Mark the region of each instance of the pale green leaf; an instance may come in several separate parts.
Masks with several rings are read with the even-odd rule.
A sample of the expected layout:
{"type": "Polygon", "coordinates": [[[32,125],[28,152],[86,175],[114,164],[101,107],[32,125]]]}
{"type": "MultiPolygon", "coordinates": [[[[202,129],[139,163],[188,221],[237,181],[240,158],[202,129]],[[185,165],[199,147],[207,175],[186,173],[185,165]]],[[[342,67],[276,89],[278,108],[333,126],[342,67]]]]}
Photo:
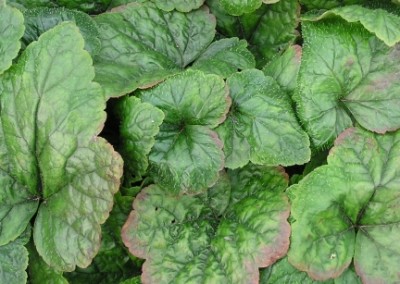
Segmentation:
{"type": "Polygon", "coordinates": [[[181,13],[176,11],[168,12],[158,9],[153,3],[134,3],[112,13],[107,13],[97,16],[95,20],[99,26],[101,36],[102,48],[99,54],[94,58],[96,71],[96,79],[105,89],[107,96],[120,96],[133,91],[138,88],[150,87],[181,70],[196,59],[211,42],[215,34],[215,18],[204,8],[187,13],[181,13]]]}
{"type": "Polygon", "coordinates": [[[306,272],[316,280],[325,280],[340,276],[347,268],[354,258],[355,270],[364,283],[395,283],[400,281],[397,266],[392,264],[400,262],[400,245],[397,239],[400,232],[399,194],[400,174],[399,160],[400,154],[400,131],[384,135],[379,135],[357,128],[350,128],[341,134],[335,142],[335,146],[328,157],[328,165],[322,166],[313,171],[297,184],[290,188],[292,203],[292,216],[294,220],[292,225],[291,248],[289,252],[289,261],[297,268],[306,272]]]}
{"type": "Polygon", "coordinates": [[[361,4],[365,2],[365,0],[300,0],[301,5],[302,4],[309,9],[329,9],[340,6],[345,5],[357,4],[361,4]]]}
{"type": "Polygon", "coordinates": [[[229,77],[227,82],[232,100],[232,105],[226,121],[216,130],[224,142],[224,151],[226,158],[226,168],[236,168],[244,166],[250,161],[256,164],[273,165],[285,165],[304,164],[309,160],[311,155],[308,136],[301,128],[291,107],[290,98],[279,87],[274,79],[266,76],[259,70],[252,69],[237,73],[229,77]]]}
{"type": "Polygon", "coordinates": [[[361,25],[348,23],[340,20],[313,23],[309,22],[303,23],[303,34],[304,38],[303,57],[299,72],[298,85],[294,98],[297,104],[298,115],[311,138],[315,147],[319,148],[325,145],[330,145],[340,132],[353,125],[353,119],[366,129],[380,133],[396,130],[400,127],[400,58],[400,52],[397,46],[390,48],[365,30],[361,25]]]}
{"type": "Polygon", "coordinates": [[[290,227],[286,220],[289,214],[289,205],[284,190],[287,184],[287,177],[281,169],[250,166],[237,171],[229,172],[229,179],[223,174],[216,186],[197,196],[183,195],[178,197],[155,185],[146,188],[135,199],[132,211],[122,230],[123,240],[133,254],[146,259],[143,267],[142,282],[154,283],[258,283],[259,274],[258,267],[267,267],[285,254],[289,244],[290,227]],[[210,198],[216,202],[211,204],[210,198]]]}
{"type": "Polygon", "coordinates": [[[0,3],[0,75],[11,66],[13,60],[18,54],[19,50],[21,46],[20,40],[24,33],[24,24],[23,26],[24,19],[21,13],[16,9],[5,5],[5,3],[0,3]]]}

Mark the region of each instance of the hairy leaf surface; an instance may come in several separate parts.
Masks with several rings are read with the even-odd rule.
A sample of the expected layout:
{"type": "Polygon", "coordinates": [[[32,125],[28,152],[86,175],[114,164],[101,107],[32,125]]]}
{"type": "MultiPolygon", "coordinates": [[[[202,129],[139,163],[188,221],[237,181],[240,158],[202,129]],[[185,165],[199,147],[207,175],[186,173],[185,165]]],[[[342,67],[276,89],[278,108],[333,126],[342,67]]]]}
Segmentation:
{"type": "Polygon", "coordinates": [[[25,33],[22,40],[26,47],[30,43],[37,40],[42,33],[54,27],[61,22],[68,21],[74,22],[78,27],[85,41],[85,48],[93,57],[99,50],[101,45],[100,42],[98,29],[95,23],[91,17],[85,13],[74,10],[70,10],[63,8],[37,8],[24,11],[25,27],[25,33]]]}
{"type": "Polygon", "coordinates": [[[395,283],[400,281],[400,276],[396,265],[400,260],[400,246],[397,240],[400,230],[400,215],[399,211],[400,197],[400,169],[399,165],[400,149],[400,131],[384,135],[380,135],[356,128],[350,128],[340,135],[328,157],[328,165],[319,167],[290,189],[292,202],[292,215],[294,219],[292,226],[291,248],[289,252],[289,260],[295,267],[306,272],[315,279],[322,280],[337,277],[348,267],[353,258],[357,274],[361,277],[363,283],[395,283]]]}
{"type": "Polygon", "coordinates": [[[366,129],[380,133],[396,130],[400,127],[400,62],[400,52],[398,46],[390,48],[368,32],[360,24],[352,24],[337,20],[313,23],[309,22],[303,23],[304,46],[302,62],[299,73],[298,86],[294,98],[297,104],[298,114],[312,140],[315,147],[319,148],[325,145],[330,145],[337,135],[347,128],[353,125],[354,120],[366,129]]]}
{"type": "Polygon", "coordinates": [[[179,75],[172,77],[154,88],[140,93],[142,101],[153,105],[162,110],[165,115],[164,121],[156,138],[156,142],[149,156],[151,168],[151,174],[157,183],[161,183],[168,189],[172,189],[179,192],[197,192],[202,191],[212,185],[218,177],[218,173],[223,167],[224,158],[222,150],[222,144],[217,135],[212,129],[224,121],[231,102],[224,82],[221,77],[190,70],[179,75]]]}
{"type": "Polygon", "coordinates": [[[159,128],[164,118],[164,113],[159,109],[148,103],[142,103],[141,100],[135,97],[123,98],[118,108],[121,119],[120,131],[120,135],[122,142],[121,149],[121,153],[125,160],[126,173],[139,177],[146,173],[148,166],[148,156],[155,143],[155,136],[159,133],[159,128]]]}
{"type": "Polygon", "coordinates": [[[21,46],[20,40],[23,35],[24,31],[24,24],[23,26],[24,19],[21,13],[17,9],[10,7],[6,6],[5,4],[0,2],[0,75],[11,66],[12,61],[18,54],[19,50],[21,46]]]}
{"type": "Polygon", "coordinates": [[[205,8],[187,13],[181,13],[176,11],[166,12],[157,8],[153,3],[134,3],[112,13],[107,13],[97,16],[95,19],[99,26],[101,36],[102,48],[99,54],[94,58],[96,71],[96,81],[100,82],[105,89],[107,96],[120,96],[139,88],[151,86],[163,80],[168,76],[177,72],[195,60],[212,41],[215,34],[215,18],[205,8]]]}
{"type": "Polygon", "coordinates": [[[9,208],[7,214],[1,216],[9,227],[15,226],[18,230],[9,239],[15,238],[34,214],[39,200],[43,200],[36,217],[34,229],[34,238],[36,247],[39,253],[48,264],[59,270],[73,270],[76,266],[87,266],[96,253],[100,244],[100,224],[104,222],[112,206],[112,195],[117,191],[122,170],[122,162],[119,156],[105,140],[97,136],[105,120],[105,98],[99,85],[93,82],[94,72],[89,54],[83,49],[84,41],[77,27],[71,23],[63,23],[41,35],[39,40],[28,46],[17,64],[7,71],[0,81],[1,97],[1,129],[0,133],[1,179],[4,185],[0,192],[1,208],[9,208]]]}
{"type": "Polygon", "coordinates": [[[307,135],[301,128],[297,121],[294,113],[291,109],[291,103],[289,98],[279,87],[273,78],[264,76],[261,71],[253,69],[234,74],[228,78],[227,82],[232,100],[232,106],[226,121],[216,130],[224,142],[226,168],[236,168],[244,166],[250,161],[255,164],[274,165],[289,165],[306,163],[310,158],[309,140],[307,135]]]}
{"type": "Polygon", "coordinates": [[[357,5],[350,5],[348,6],[340,7],[321,13],[318,15],[307,15],[301,19],[314,21],[334,16],[338,16],[349,22],[359,22],[369,31],[375,35],[389,46],[393,46],[400,41],[400,17],[382,9],[370,9],[357,5]]]}
{"type": "Polygon", "coordinates": [[[289,243],[290,228],[287,219],[289,212],[289,205],[284,190],[287,184],[287,176],[279,169],[253,166],[249,166],[238,171],[230,172],[229,177],[222,175],[218,183],[206,192],[196,196],[185,195],[177,197],[156,185],[151,186],[141,192],[134,201],[133,210],[123,228],[122,235],[125,243],[133,254],[146,259],[143,269],[142,283],[168,283],[175,282],[198,283],[258,283],[259,273],[257,268],[269,266],[285,254],[289,243]]]}

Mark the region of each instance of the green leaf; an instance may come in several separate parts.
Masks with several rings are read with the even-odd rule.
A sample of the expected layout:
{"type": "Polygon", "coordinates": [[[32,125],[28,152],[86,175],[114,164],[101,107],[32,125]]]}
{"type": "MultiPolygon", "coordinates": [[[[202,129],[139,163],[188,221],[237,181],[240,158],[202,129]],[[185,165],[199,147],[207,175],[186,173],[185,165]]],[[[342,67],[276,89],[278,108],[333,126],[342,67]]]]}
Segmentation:
{"type": "Polygon", "coordinates": [[[315,147],[319,148],[325,145],[329,146],[341,131],[353,125],[353,119],[366,129],[380,133],[396,130],[400,127],[400,71],[400,55],[398,47],[389,48],[382,42],[370,34],[360,24],[351,24],[336,20],[332,21],[315,23],[307,22],[303,23],[304,46],[302,62],[299,73],[298,86],[294,98],[297,104],[298,115],[311,138],[315,147]]]}
{"type": "Polygon", "coordinates": [[[251,0],[247,1],[237,0],[220,0],[221,5],[226,12],[231,15],[235,16],[239,16],[244,14],[253,12],[259,8],[260,8],[263,2],[262,0],[251,0]]]}
{"type": "Polygon", "coordinates": [[[136,276],[138,277],[131,278],[119,283],[120,284],[140,284],[142,283],[140,279],[140,276],[136,276]]]}
{"type": "Polygon", "coordinates": [[[62,272],[57,271],[52,268],[41,258],[37,252],[33,243],[28,244],[29,258],[29,264],[28,268],[29,278],[29,283],[34,284],[52,283],[53,284],[67,284],[69,283],[63,276],[62,272]]]}
{"type": "Polygon", "coordinates": [[[300,3],[304,5],[309,9],[329,9],[340,6],[345,5],[357,4],[361,4],[365,2],[365,0],[300,0],[300,3]]]}
{"type": "Polygon", "coordinates": [[[283,283],[288,284],[329,284],[361,284],[361,281],[352,268],[347,270],[339,277],[332,280],[332,279],[325,281],[316,281],[309,277],[305,272],[298,270],[289,263],[287,257],[285,257],[277,262],[273,265],[265,269],[261,270],[260,277],[260,284],[279,284],[283,283]]]}
{"type": "Polygon", "coordinates": [[[139,94],[143,102],[149,103],[162,110],[165,115],[164,121],[156,138],[156,142],[149,156],[151,175],[157,183],[161,184],[169,190],[192,193],[202,191],[212,185],[218,177],[218,173],[223,167],[224,156],[222,150],[222,144],[215,132],[211,130],[224,121],[230,105],[230,101],[225,83],[221,77],[202,73],[203,72],[190,70],[170,78],[153,89],[143,91],[139,94]]]}
{"type": "Polygon", "coordinates": [[[0,247],[0,283],[25,284],[27,280],[27,276],[26,269],[28,265],[28,251],[24,245],[28,242],[31,234],[31,228],[32,227],[28,226],[25,231],[20,237],[13,241],[7,244],[0,247]]]}
{"type": "Polygon", "coordinates": [[[157,8],[153,3],[133,3],[116,12],[103,14],[94,18],[98,24],[101,35],[102,48],[99,54],[94,58],[96,71],[96,81],[100,82],[105,89],[107,96],[112,97],[120,96],[131,92],[138,88],[150,87],[181,70],[196,59],[211,42],[215,34],[215,18],[204,8],[188,13],[181,13],[176,11],[166,12],[157,8]]]}
{"type": "Polygon", "coordinates": [[[318,15],[313,14],[311,15],[302,17],[302,21],[316,21],[334,16],[338,16],[349,22],[359,22],[369,31],[375,35],[389,46],[393,46],[400,41],[400,17],[381,9],[370,9],[357,5],[351,5],[349,6],[339,7],[325,12],[318,15]]]}
{"type": "Polygon", "coordinates": [[[169,11],[176,10],[180,12],[189,12],[192,10],[198,9],[199,8],[203,5],[204,1],[205,0],[167,0],[169,1],[163,0],[150,0],[152,1],[156,4],[158,8],[163,10],[165,11],[169,11]]]}
{"type": "Polygon", "coordinates": [[[206,192],[197,196],[183,195],[177,198],[155,184],[143,190],[134,201],[133,209],[122,231],[123,240],[133,254],[146,259],[143,267],[142,282],[156,283],[257,283],[259,275],[258,268],[270,265],[285,254],[289,244],[290,227],[286,220],[289,214],[289,204],[284,192],[287,182],[287,177],[281,169],[252,166],[229,173],[229,179],[223,174],[217,184],[206,192]]]}
{"type": "Polygon", "coordinates": [[[273,78],[267,77],[259,70],[253,69],[237,73],[229,77],[227,82],[232,100],[232,107],[225,122],[216,130],[224,142],[225,166],[229,168],[236,168],[244,166],[250,161],[255,164],[274,165],[286,165],[303,164],[309,161],[311,155],[308,136],[301,128],[291,107],[290,99],[279,87],[273,78]]]}
{"type": "Polygon", "coordinates": [[[100,250],[89,267],[82,269],[77,269],[70,273],[65,273],[65,277],[72,283],[76,284],[95,283],[102,283],[106,284],[111,283],[117,283],[140,273],[140,266],[135,267],[135,263],[132,261],[126,248],[123,244],[121,238],[121,229],[127,218],[132,208],[133,197],[129,196],[123,196],[119,191],[114,197],[114,205],[109,217],[106,222],[102,225],[102,237],[100,250]]]}
{"type": "Polygon", "coordinates": [[[85,49],[93,56],[98,52],[101,46],[99,37],[100,35],[97,26],[91,17],[84,13],[78,11],[61,8],[36,8],[34,9],[29,9],[24,11],[25,25],[26,29],[22,40],[26,46],[30,43],[37,40],[40,35],[46,31],[65,21],[70,21],[75,23],[78,27],[85,41],[85,49]]]}
{"type": "Polygon", "coordinates": [[[308,175],[298,184],[290,188],[292,203],[292,215],[295,221],[292,225],[291,248],[289,252],[289,260],[295,267],[306,272],[315,279],[324,280],[339,276],[349,265],[353,258],[357,274],[361,277],[363,283],[395,283],[400,281],[397,266],[392,264],[400,262],[400,244],[396,241],[400,232],[399,194],[400,174],[399,160],[400,154],[400,131],[384,135],[380,135],[356,128],[350,128],[341,134],[335,142],[335,146],[330,152],[327,165],[318,168],[308,175]]]}
{"type": "Polygon", "coordinates": [[[8,0],[8,2],[13,3],[17,3],[22,5],[28,9],[32,9],[40,7],[46,7],[50,8],[63,7],[70,9],[79,10],[83,11],[87,13],[99,13],[106,10],[111,0],[70,0],[8,0]]]}
{"type": "Polygon", "coordinates": [[[112,196],[117,191],[122,170],[122,161],[120,157],[104,139],[97,137],[105,120],[105,100],[102,90],[98,84],[93,82],[94,72],[90,56],[83,48],[84,41],[77,27],[72,23],[62,23],[41,35],[38,41],[28,46],[20,58],[19,62],[6,72],[0,82],[1,124],[0,141],[1,171],[3,184],[0,197],[6,196],[1,200],[10,206],[8,198],[13,193],[20,202],[9,210],[22,211],[21,205],[29,206],[29,213],[12,215],[9,224],[20,228],[28,223],[33,214],[39,199],[43,199],[36,217],[34,229],[34,239],[37,250],[46,263],[58,270],[73,270],[76,266],[87,266],[96,253],[100,244],[100,224],[104,222],[112,206],[112,196]]]}
{"type": "MultiPolygon", "coordinates": [[[[297,0],[290,0],[280,1],[277,3],[269,5],[262,5],[261,8],[253,12],[238,17],[234,17],[227,14],[221,6],[222,4],[216,0],[208,0],[207,2],[212,12],[217,17],[217,29],[224,37],[238,37],[242,39],[246,39],[250,45],[250,49],[256,57],[257,65],[262,67],[278,53],[284,50],[294,42],[298,34],[296,27],[298,26],[300,14],[300,6],[297,0]]],[[[239,1],[246,4],[249,1],[239,1]]]]}
{"type": "Polygon", "coordinates": [[[194,63],[192,69],[200,70],[206,73],[215,74],[219,75],[225,78],[238,71],[255,67],[255,60],[253,55],[247,48],[247,42],[244,40],[240,40],[237,38],[225,38],[212,43],[194,63]]]}
{"type": "Polygon", "coordinates": [[[23,26],[24,19],[21,13],[17,9],[10,7],[6,6],[5,3],[0,3],[0,75],[11,66],[13,60],[18,54],[19,50],[21,46],[20,40],[23,35],[24,31],[24,24],[23,26]]]}
{"type": "Polygon", "coordinates": [[[297,77],[300,66],[301,61],[302,49],[299,45],[293,45],[288,48],[284,53],[275,57],[262,69],[265,75],[273,77],[277,82],[281,88],[288,93],[291,94],[293,93],[296,87],[297,77]]]}
{"type": "Polygon", "coordinates": [[[126,174],[130,174],[137,177],[141,177],[146,173],[148,166],[148,156],[155,143],[155,136],[159,133],[159,128],[164,118],[164,112],[148,103],[142,103],[141,100],[135,97],[127,97],[122,100],[118,107],[119,116],[121,117],[120,132],[121,143],[122,143],[120,151],[125,160],[126,174]]]}

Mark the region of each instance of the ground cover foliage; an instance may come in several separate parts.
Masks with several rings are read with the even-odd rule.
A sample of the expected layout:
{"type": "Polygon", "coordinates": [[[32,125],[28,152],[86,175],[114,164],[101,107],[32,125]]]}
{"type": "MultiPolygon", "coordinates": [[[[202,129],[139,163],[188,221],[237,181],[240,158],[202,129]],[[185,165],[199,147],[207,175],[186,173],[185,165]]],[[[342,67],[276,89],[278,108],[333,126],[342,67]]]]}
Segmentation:
{"type": "Polygon", "coordinates": [[[340,0],[262,0],[252,1],[200,0],[100,0],[96,1],[76,0],[0,0],[0,283],[297,283],[399,283],[400,244],[397,239],[400,234],[400,24],[399,1],[340,0]]]}

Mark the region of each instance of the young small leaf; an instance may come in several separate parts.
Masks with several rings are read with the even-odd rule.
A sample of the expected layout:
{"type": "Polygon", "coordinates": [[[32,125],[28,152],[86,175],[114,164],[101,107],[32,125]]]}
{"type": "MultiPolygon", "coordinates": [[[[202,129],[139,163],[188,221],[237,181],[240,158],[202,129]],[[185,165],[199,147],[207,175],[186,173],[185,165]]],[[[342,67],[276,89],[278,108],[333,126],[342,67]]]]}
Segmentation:
{"type": "Polygon", "coordinates": [[[221,77],[215,75],[205,74],[199,71],[190,70],[170,78],[153,89],[140,92],[140,97],[143,102],[149,103],[161,109],[165,115],[164,121],[156,138],[156,142],[149,156],[150,166],[150,173],[157,183],[161,184],[168,189],[172,189],[178,192],[200,192],[212,185],[218,177],[218,173],[223,167],[224,158],[222,150],[222,144],[217,135],[212,129],[224,121],[230,105],[230,101],[225,83],[221,77]]]}
{"type": "Polygon", "coordinates": [[[11,66],[12,61],[17,55],[21,46],[20,40],[24,33],[24,24],[23,26],[24,19],[21,13],[17,9],[7,6],[3,3],[0,2],[0,75],[11,66]]]}
{"type": "Polygon", "coordinates": [[[148,155],[155,142],[155,136],[159,133],[159,128],[164,118],[164,112],[148,103],[142,103],[141,100],[135,97],[129,97],[122,100],[118,108],[121,121],[120,130],[120,134],[122,142],[121,149],[121,153],[125,160],[126,174],[131,174],[134,176],[140,177],[146,173],[148,166],[148,155]]]}
{"type": "Polygon", "coordinates": [[[349,266],[353,258],[357,274],[361,277],[363,283],[395,283],[400,281],[400,276],[396,265],[400,260],[400,245],[397,239],[400,232],[400,217],[399,204],[400,196],[398,188],[400,181],[400,131],[384,135],[379,135],[357,128],[350,128],[341,134],[335,142],[335,146],[328,157],[328,165],[319,167],[289,189],[291,193],[293,222],[292,227],[291,248],[289,252],[289,261],[300,270],[305,271],[313,278],[317,280],[324,280],[337,277],[349,266]]]}
{"type": "Polygon", "coordinates": [[[291,95],[293,93],[296,87],[298,71],[299,71],[301,60],[302,50],[301,46],[297,45],[293,45],[288,48],[284,53],[274,58],[262,69],[265,75],[273,77],[277,82],[282,89],[291,95]]]}
{"type": "Polygon", "coordinates": [[[138,88],[143,88],[151,86],[163,80],[168,76],[177,72],[195,60],[212,41],[215,34],[215,18],[204,8],[188,13],[181,13],[176,11],[168,12],[158,9],[153,3],[133,3],[116,12],[99,15],[95,19],[99,26],[101,36],[102,48],[99,54],[94,58],[96,71],[96,81],[101,83],[109,97],[120,96],[133,91],[138,88]]]}
{"type": "Polygon", "coordinates": [[[311,152],[309,146],[309,140],[307,135],[301,128],[297,121],[294,113],[291,109],[291,103],[289,98],[279,87],[273,78],[264,76],[261,71],[253,69],[234,74],[228,78],[227,82],[232,100],[232,107],[225,122],[216,130],[224,142],[224,151],[226,158],[226,168],[236,168],[244,166],[250,161],[255,164],[274,165],[284,165],[305,164],[310,158],[311,152]]]}
{"type": "Polygon", "coordinates": [[[270,265],[285,254],[289,244],[290,227],[286,220],[289,214],[289,204],[284,191],[287,184],[287,177],[280,169],[250,166],[229,174],[229,180],[224,174],[215,186],[204,193],[196,196],[185,195],[178,197],[155,185],[148,187],[139,194],[134,202],[132,211],[122,230],[123,240],[133,254],[146,259],[143,269],[142,283],[151,283],[258,283],[259,273],[258,268],[270,265]]]}
{"type": "Polygon", "coordinates": [[[361,25],[348,23],[341,20],[335,20],[315,23],[309,22],[303,23],[304,44],[302,61],[299,72],[298,87],[293,98],[297,104],[298,114],[312,140],[315,147],[320,148],[326,145],[330,145],[340,132],[353,125],[353,119],[366,129],[379,133],[396,130],[400,127],[400,55],[400,50],[396,47],[390,48],[365,30],[361,25]]]}

